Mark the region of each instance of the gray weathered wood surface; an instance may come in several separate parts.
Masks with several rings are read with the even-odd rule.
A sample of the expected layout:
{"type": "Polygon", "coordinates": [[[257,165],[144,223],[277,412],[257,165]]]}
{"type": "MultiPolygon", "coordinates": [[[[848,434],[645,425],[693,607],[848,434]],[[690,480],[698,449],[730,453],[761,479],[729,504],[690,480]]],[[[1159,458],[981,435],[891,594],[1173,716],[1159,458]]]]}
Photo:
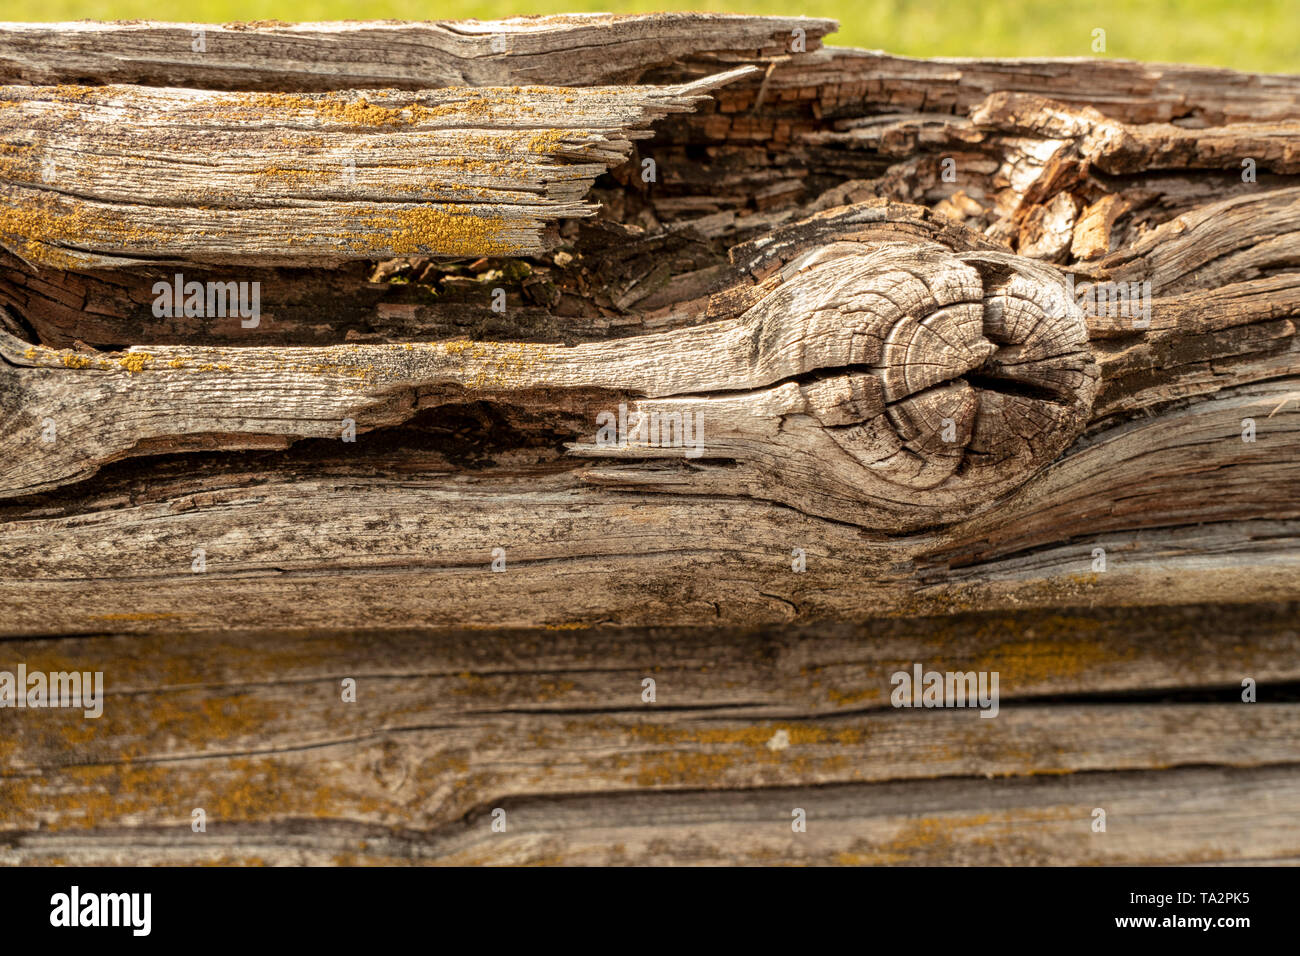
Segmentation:
{"type": "Polygon", "coordinates": [[[0,223],[0,242],[25,260],[58,268],[108,268],[170,261],[325,265],[348,258],[379,259],[400,254],[529,256],[554,244],[554,222],[593,215],[597,207],[583,201],[596,176],[628,159],[634,139],[649,136],[650,123],[672,112],[690,109],[718,86],[756,69],[741,67],[706,80],[666,87],[498,88],[401,93],[389,90],[353,90],[323,93],[222,93],[185,89],[124,86],[0,87],[0,199],[8,208],[0,223]]]}
{"type": "MultiPolygon", "coordinates": [[[[107,615],[127,629],[224,627],[235,612],[247,626],[454,626],[469,619],[491,626],[738,624],[1000,607],[1300,598],[1296,551],[1297,401],[1294,272],[1262,268],[1265,228],[1284,238],[1296,231],[1297,191],[1287,188],[1179,218],[1111,268],[1152,282],[1151,328],[1135,329],[1112,317],[1072,319],[1092,337],[1084,366],[1070,337],[1043,353],[1046,385],[1100,381],[1074,397],[1018,391],[1027,351],[1007,371],[997,352],[950,352],[952,330],[933,359],[924,341],[892,367],[866,325],[818,309],[817,291],[838,288],[781,265],[819,263],[825,277],[858,260],[825,251],[873,247],[867,273],[843,273],[865,298],[893,284],[890,249],[955,263],[1000,253],[946,251],[979,238],[886,203],[847,208],[774,235],[772,258],[699,308],[715,320],[676,332],[568,347],[533,343],[406,343],[318,348],[142,348],[119,354],[50,350],[9,340],[0,384],[8,398],[4,576],[12,634],[86,631],[107,615]],[[684,447],[596,447],[597,416],[623,403],[640,410],[701,410],[704,453],[693,459],[684,447]],[[993,432],[964,431],[960,411],[949,412],[957,442],[935,441],[944,412],[908,414],[908,364],[949,377],[978,366],[973,410],[993,432]],[[490,566],[494,548],[505,549],[511,587],[503,592],[490,566]],[[1198,263],[1209,263],[1220,286],[1212,296],[1197,289],[1198,263]],[[444,417],[459,422],[459,437],[423,438],[444,417]],[[127,453],[146,457],[64,488],[127,453]],[[770,332],[775,345],[752,352],[726,342],[762,341],[770,332]],[[342,442],[345,417],[357,421],[358,442],[342,442]],[[204,573],[191,571],[196,548],[208,555],[204,573]],[[792,310],[787,288],[812,290],[792,310]],[[917,234],[948,243],[926,254],[917,234]],[[1252,238],[1247,255],[1232,255],[1244,233],[1252,238]],[[795,548],[806,553],[806,571],[795,573],[795,548]],[[43,441],[50,420],[64,437],[43,441]]],[[[976,323],[1015,353],[986,302],[976,323]]],[[[947,385],[916,394],[947,396],[947,385]]]]}
{"type": "Polygon", "coordinates": [[[531,85],[586,86],[636,82],[649,70],[677,66],[682,60],[720,62],[741,57],[778,57],[790,52],[798,34],[806,51],[819,49],[821,38],[838,27],[834,20],[669,12],[618,16],[596,13],[546,17],[520,17],[497,21],[346,21],[295,24],[279,22],[212,24],[150,22],[0,23],[0,82],[38,85],[95,82],[283,92],[381,87],[403,89],[531,85]]]}

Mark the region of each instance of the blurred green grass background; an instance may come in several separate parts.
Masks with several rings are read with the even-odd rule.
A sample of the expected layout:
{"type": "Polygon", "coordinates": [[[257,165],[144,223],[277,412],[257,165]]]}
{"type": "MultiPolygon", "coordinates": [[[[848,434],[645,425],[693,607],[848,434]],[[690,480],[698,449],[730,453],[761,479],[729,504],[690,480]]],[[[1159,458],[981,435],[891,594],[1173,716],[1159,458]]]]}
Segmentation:
{"type": "Polygon", "coordinates": [[[1092,56],[1092,30],[1106,30],[1106,57],[1219,65],[1250,71],[1293,72],[1300,70],[1300,0],[929,0],[709,0],[706,6],[660,0],[469,0],[445,4],[422,4],[389,0],[62,0],[5,0],[0,16],[7,20],[148,19],[199,22],[274,19],[293,21],[349,19],[491,19],[517,15],[596,11],[620,13],[699,9],[722,12],[827,17],[839,20],[842,28],[828,42],[918,56],[1092,56]]]}

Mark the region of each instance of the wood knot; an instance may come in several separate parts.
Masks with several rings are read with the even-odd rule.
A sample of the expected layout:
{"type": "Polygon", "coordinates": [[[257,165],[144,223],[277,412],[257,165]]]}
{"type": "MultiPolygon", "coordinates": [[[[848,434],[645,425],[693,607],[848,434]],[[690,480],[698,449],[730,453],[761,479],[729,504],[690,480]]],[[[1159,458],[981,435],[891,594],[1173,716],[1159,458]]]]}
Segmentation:
{"type": "Polygon", "coordinates": [[[1009,254],[989,251],[953,252],[938,244],[900,243],[868,246],[843,241],[814,251],[786,267],[786,282],[775,292],[792,316],[806,316],[807,328],[800,338],[804,367],[820,369],[800,384],[810,409],[842,451],[866,470],[868,496],[884,499],[906,496],[910,508],[968,509],[1020,484],[1059,455],[1077,438],[1088,420],[1099,378],[1082,313],[1068,293],[1063,278],[1053,268],[1009,254]]]}

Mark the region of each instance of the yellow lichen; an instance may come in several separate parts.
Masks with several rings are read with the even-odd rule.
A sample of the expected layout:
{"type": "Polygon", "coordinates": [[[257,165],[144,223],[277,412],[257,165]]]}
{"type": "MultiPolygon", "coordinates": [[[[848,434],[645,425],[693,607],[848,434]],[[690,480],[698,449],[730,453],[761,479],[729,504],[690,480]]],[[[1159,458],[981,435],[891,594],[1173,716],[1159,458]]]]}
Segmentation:
{"type": "Polygon", "coordinates": [[[382,246],[397,255],[517,255],[523,250],[501,237],[508,223],[498,216],[479,216],[469,212],[452,211],[443,207],[422,205],[369,218],[364,224],[376,233],[352,238],[365,244],[359,251],[370,251],[364,247],[382,246]]]}
{"type": "Polygon", "coordinates": [[[314,94],[266,93],[247,93],[224,95],[213,102],[222,115],[232,111],[254,111],[261,113],[276,111],[307,113],[327,122],[358,126],[386,127],[423,124],[433,119],[449,116],[462,116],[488,120],[493,118],[499,105],[510,103],[508,99],[491,90],[466,90],[457,92],[456,98],[449,102],[432,105],[416,102],[405,103],[399,106],[383,106],[372,103],[367,96],[337,92],[314,94]]]}
{"type": "Polygon", "coordinates": [[[152,354],[147,352],[129,352],[122,355],[118,360],[118,364],[129,373],[133,374],[141,372],[153,362],[154,358],[152,354]]]}

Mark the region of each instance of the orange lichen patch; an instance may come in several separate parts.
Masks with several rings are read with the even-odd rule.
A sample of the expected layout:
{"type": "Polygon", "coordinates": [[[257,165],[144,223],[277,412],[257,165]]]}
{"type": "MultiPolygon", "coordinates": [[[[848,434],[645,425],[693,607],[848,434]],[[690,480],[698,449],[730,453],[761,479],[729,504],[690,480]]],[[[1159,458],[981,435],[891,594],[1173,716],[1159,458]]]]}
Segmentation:
{"type": "Polygon", "coordinates": [[[213,116],[226,116],[232,111],[248,111],[263,115],[274,112],[306,113],[326,122],[354,126],[388,127],[424,124],[443,117],[463,117],[467,119],[494,120],[499,112],[512,106],[511,98],[500,91],[488,89],[467,89],[456,93],[456,99],[431,105],[416,101],[388,107],[374,103],[367,96],[337,92],[313,94],[267,93],[248,93],[224,95],[215,99],[214,104],[219,111],[213,116]]]}
{"type": "MultiPolygon", "coordinates": [[[[222,661],[232,668],[233,682],[260,679],[260,675],[273,673],[283,680],[298,675],[325,673],[332,682],[336,671],[341,666],[353,666],[352,646],[343,636],[302,638],[296,637],[288,643],[247,644],[235,639],[222,639],[206,646],[203,654],[222,661]]],[[[161,641],[157,654],[161,660],[171,660],[177,666],[188,662],[189,658],[176,656],[176,647],[161,641]]],[[[182,646],[192,653],[193,642],[186,642],[182,646]]],[[[133,646],[144,639],[132,636],[133,646]]]]}
{"type": "Polygon", "coordinates": [[[149,686],[195,684],[204,682],[203,673],[191,667],[179,665],[183,659],[175,657],[174,639],[160,634],[131,636],[132,655],[93,655],[83,648],[74,653],[67,653],[66,641],[60,651],[60,644],[42,644],[28,651],[25,658],[29,670],[46,672],[67,671],[106,670],[105,664],[112,663],[111,679],[106,671],[106,681],[149,686]]]}
{"type": "Polygon", "coordinates": [[[130,374],[142,372],[154,361],[154,357],[151,353],[131,351],[124,354],[118,359],[118,364],[130,374]]]}
{"type": "Polygon", "coordinates": [[[24,189],[7,190],[0,186],[0,198],[8,201],[0,210],[0,242],[23,255],[29,261],[61,268],[85,266],[84,255],[75,249],[103,247],[122,249],[132,246],[149,252],[175,245],[178,237],[175,233],[145,229],[129,221],[125,212],[107,205],[75,206],[62,199],[24,189]]]}
{"type": "MultiPolygon", "coordinates": [[[[121,369],[132,375],[147,371],[160,362],[173,369],[187,369],[192,372],[233,372],[235,367],[225,362],[213,362],[193,364],[190,356],[179,355],[169,358],[170,352],[164,348],[157,355],[151,352],[135,351],[116,353],[107,353],[102,356],[82,354],[71,350],[58,350],[42,346],[34,346],[25,350],[24,357],[39,367],[52,368],[61,366],[72,369],[93,369],[107,371],[121,369]]],[[[366,371],[349,366],[337,366],[335,370],[357,375],[364,375],[366,371]]],[[[311,369],[304,368],[300,370],[321,372],[325,370],[325,366],[318,366],[311,369]]],[[[277,364],[277,370],[287,367],[282,362],[277,364]]]]}
{"type": "Polygon", "coordinates": [[[1046,640],[1032,639],[1002,643],[991,648],[972,663],[972,669],[979,671],[998,671],[1001,693],[1018,693],[1042,687],[1060,688],[1062,680],[1083,682],[1083,678],[1100,666],[1132,660],[1137,655],[1133,648],[1118,648],[1092,638],[1081,636],[1074,640],[1066,639],[1046,640]]]}
{"type": "Polygon", "coordinates": [[[261,170],[258,174],[259,178],[265,181],[274,181],[299,186],[316,184],[331,178],[335,175],[319,169],[315,170],[279,167],[275,166],[261,170]]]}
{"type": "Polygon", "coordinates": [[[177,691],[123,696],[131,686],[112,666],[105,674],[102,714],[96,719],[85,719],[82,708],[53,710],[39,733],[20,740],[20,753],[30,751],[31,765],[40,765],[41,754],[53,748],[65,753],[78,753],[81,760],[129,763],[146,761],[174,754],[177,744],[187,752],[228,751],[260,741],[283,720],[277,705],[247,693],[205,696],[205,692],[177,691]]]}
{"type": "MultiPolygon", "coordinates": [[[[76,85],[59,85],[54,87],[52,91],[55,98],[62,101],[85,102],[94,102],[101,101],[103,97],[97,94],[104,92],[101,87],[76,85]]],[[[49,92],[47,87],[43,92],[49,92]]],[[[107,95],[112,95],[110,91],[107,95]]]]}
{"type": "Polygon", "coordinates": [[[590,144],[582,141],[594,135],[592,131],[571,129],[540,131],[531,135],[527,142],[527,148],[533,153],[553,153],[563,147],[579,151],[587,150],[590,144]]]}
{"type": "Polygon", "coordinates": [[[41,168],[38,154],[34,146],[27,144],[8,144],[0,143],[0,178],[13,182],[29,185],[41,185],[41,168]]]}
{"type": "Polygon", "coordinates": [[[463,363],[461,385],[476,389],[527,387],[536,381],[539,366],[552,362],[559,354],[555,345],[524,343],[478,342],[459,340],[419,346],[438,355],[459,360],[463,363]]]}
{"type": "Polygon", "coordinates": [[[828,689],[827,694],[829,701],[839,707],[844,707],[863,703],[863,702],[879,700],[885,696],[884,690],[876,687],[868,687],[855,692],[846,693],[833,688],[828,689]]]}
{"type": "Polygon", "coordinates": [[[0,242],[18,251],[31,262],[60,265],[50,260],[58,250],[52,248],[98,232],[105,224],[92,222],[90,217],[81,211],[68,211],[46,202],[35,204],[14,196],[5,196],[8,201],[0,211],[0,242]]]}
{"type": "Polygon", "coordinates": [[[491,161],[473,157],[457,156],[442,156],[425,160],[419,163],[399,164],[392,167],[410,170],[417,170],[427,172],[444,172],[463,176],[467,174],[488,177],[498,177],[507,175],[511,170],[511,165],[501,161],[491,161]]]}
{"type": "Polygon", "coordinates": [[[470,211],[457,211],[433,205],[421,205],[371,217],[365,220],[366,234],[346,237],[356,252],[372,252],[378,249],[385,249],[396,255],[512,256],[524,252],[517,244],[504,238],[508,223],[499,216],[479,216],[470,211]]]}
{"type": "MultiPolygon", "coordinates": [[[[1045,824],[1050,828],[1061,822],[1075,824],[1077,811],[1069,807],[1021,807],[1006,811],[924,817],[905,821],[892,838],[869,851],[874,863],[899,863],[952,862],[955,851],[971,855],[971,862],[994,863],[1011,853],[1022,859],[1033,851],[1032,834],[1045,824]]],[[[1056,833],[1053,842],[1059,842],[1061,835],[1056,833]]]]}
{"type": "Polygon", "coordinates": [[[160,764],[120,764],[65,767],[38,777],[0,779],[0,813],[17,828],[41,825],[50,830],[86,829],[143,822],[189,823],[191,809],[201,806],[210,821],[255,821],[300,816],[327,818],[358,814],[378,814],[393,809],[375,798],[343,788],[328,772],[268,756],[160,764]]]}
{"type": "MultiPolygon", "coordinates": [[[[989,826],[995,820],[991,813],[923,817],[904,821],[893,838],[878,845],[870,845],[861,840],[855,841],[849,850],[838,853],[835,858],[836,864],[848,866],[914,862],[925,862],[931,853],[937,851],[950,856],[956,844],[970,842],[967,833],[989,826]]],[[[986,842],[984,838],[978,838],[975,842],[986,842]]]]}
{"type": "Polygon", "coordinates": [[[735,755],[722,753],[674,752],[660,752],[645,755],[633,779],[638,787],[711,785],[717,786],[726,773],[736,765],[739,758],[735,755]]]}
{"type": "Polygon", "coordinates": [[[305,147],[323,147],[325,143],[324,137],[316,135],[296,135],[283,137],[280,141],[281,145],[299,149],[305,147]]]}
{"type": "Polygon", "coordinates": [[[135,622],[181,618],[186,616],[178,613],[119,613],[95,615],[89,615],[87,619],[94,621],[122,621],[135,622]]]}
{"type": "Polygon", "coordinates": [[[24,358],[40,368],[58,368],[81,369],[92,368],[100,370],[107,370],[113,367],[107,358],[83,354],[67,349],[55,349],[45,346],[31,346],[23,351],[24,358]]]}

